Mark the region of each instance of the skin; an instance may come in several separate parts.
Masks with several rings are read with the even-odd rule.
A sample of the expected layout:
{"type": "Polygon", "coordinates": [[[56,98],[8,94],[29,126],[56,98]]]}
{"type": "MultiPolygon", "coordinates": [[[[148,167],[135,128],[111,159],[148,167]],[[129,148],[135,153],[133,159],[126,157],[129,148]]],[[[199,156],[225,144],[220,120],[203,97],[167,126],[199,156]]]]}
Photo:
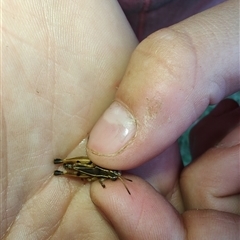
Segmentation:
{"type": "Polygon", "coordinates": [[[137,42],[117,2],[111,1],[87,1],[66,3],[59,0],[57,5],[43,1],[36,5],[36,1],[3,1],[2,8],[3,18],[2,32],[3,36],[2,55],[1,128],[1,238],[6,239],[120,239],[179,239],[236,239],[239,235],[240,214],[239,205],[239,120],[240,112],[238,104],[232,101],[221,102],[215,112],[197,126],[191,136],[192,143],[191,150],[195,160],[189,167],[182,169],[178,148],[175,142],[180,134],[197,118],[208,104],[218,103],[221,99],[235,91],[239,90],[237,58],[237,35],[236,31],[237,1],[228,1],[208,11],[154,34],[137,46],[137,42]],[[157,128],[161,123],[161,128],[153,133],[145,126],[141,129],[145,134],[145,141],[136,138],[134,143],[112,161],[110,157],[103,157],[92,154],[92,159],[101,166],[118,169],[128,169],[136,167],[133,172],[139,176],[126,175],[134,181],[126,183],[132,195],[128,194],[120,181],[106,181],[106,190],[97,182],[85,185],[75,178],[54,177],[52,173],[56,168],[52,162],[54,158],[75,155],[82,155],[83,149],[77,144],[86,137],[105,109],[116,99],[129,107],[138,121],[142,121],[141,114],[147,106],[140,100],[162,89],[164,94],[150,102],[151,106],[157,106],[160,101],[163,105],[152,123],[157,128]],[[163,125],[166,119],[158,117],[167,115],[171,111],[173,120],[171,129],[163,125]],[[180,68],[174,68],[172,77],[168,76],[169,62],[173,68],[178,64],[181,55],[180,68]],[[142,61],[148,61],[151,68],[142,70],[142,61]],[[173,36],[173,40],[169,41],[164,40],[165,35],[173,36]],[[200,36],[198,28],[204,28],[206,33],[200,36]],[[160,62],[161,76],[158,71],[153,71],[160,62]],[[145,90],[131,92],[132,86],[145,90]],[[222,134],[216,137],[219,130],[216,126],[221,126],[222,134]],[[204,140],[208,139],[206,146],[201,150],[204,140]],[[191,64],[194,58],[198,64],[191,64]],[[141,85],[135,85],[140,78],[141,85]],[[172,101],[173,94],[178,101],[172,101]],[[147,162],[153,155],[158,156],[147,162]],[[209,137],[209,127],[213,133],[209,137]],[[154,90],[151,84],[156,83],[154,90]]]}

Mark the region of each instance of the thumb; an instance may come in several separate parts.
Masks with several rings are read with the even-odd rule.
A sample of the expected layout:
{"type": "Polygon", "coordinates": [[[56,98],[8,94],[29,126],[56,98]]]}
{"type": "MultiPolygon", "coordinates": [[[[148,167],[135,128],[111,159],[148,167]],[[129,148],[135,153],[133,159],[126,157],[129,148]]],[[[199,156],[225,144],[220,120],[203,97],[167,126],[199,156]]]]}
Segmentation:
{"type": "Polygon", "coordinates": [[[88,154],[94,162],[104,167],[123,169],[133,168],[158,154],[171,144],[193,123],[209,104],[215,104],[238,89],[239,85],[238,46],[238,1],[228,1],[213,8],[192,17],[180,23],[154,33],[140,44],[134,52],[124,77],[116,94],[115,100],[95,125],[90,134],[88,145],[88,154]]]}

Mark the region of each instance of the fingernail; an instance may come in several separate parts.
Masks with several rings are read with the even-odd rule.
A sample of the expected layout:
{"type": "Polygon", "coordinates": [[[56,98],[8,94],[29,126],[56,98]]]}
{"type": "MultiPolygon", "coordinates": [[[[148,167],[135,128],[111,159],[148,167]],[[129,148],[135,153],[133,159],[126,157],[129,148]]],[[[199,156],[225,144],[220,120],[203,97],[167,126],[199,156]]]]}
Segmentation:
{"type": "Polygon", "coordinates": [[[134,118],[130,112],[118,102],[114,102],[105,112],[99,120],[91,131],[88,143],[88,149],[92,152],[98,155],[106,155],[117,154],[121,149],[125,147],[131,139],[135,136],[136,132],[136,122],[134,118]]]}

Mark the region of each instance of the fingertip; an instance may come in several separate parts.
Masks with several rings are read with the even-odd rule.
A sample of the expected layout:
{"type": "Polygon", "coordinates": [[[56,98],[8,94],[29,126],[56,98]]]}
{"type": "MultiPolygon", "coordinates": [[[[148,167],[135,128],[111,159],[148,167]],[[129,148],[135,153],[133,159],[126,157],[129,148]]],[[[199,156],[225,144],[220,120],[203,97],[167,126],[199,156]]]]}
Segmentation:
{"type": "Polygon", "coordinates": [[[106,181],[106,189],[102,189],[99,183],[96,182],[92,184],[91,191],[91,197],[96,206],[102,211],[105,217],[110,221],[118,235],[122,239],[132,239],[130,240],[139,239],[160,239],[161,237],[173,235],[177,234],[181,238],[184,234],[179,215],[168,202],[147,183],[139,178],[134,176],[127,177],[134,181],[126,183],[131,195],[128,194],[128,193],[120,181],[112,182],[114,181],[106,181]],[[171,232],[172,225],[173,223],[176,230],[176,232],[168,234],[171,232]]]}
{"type": "Polygon", "coordinates": [[[88,151],[96,155],[103,156],[112,156],[116,155],[121,152],[136,134],[137,125],[136,120],[132,114],[126,106],[119,102],[115,101],[110,106],[104,113],[100,118],[92,130],[89,137],[88,147],[88,151]]]}

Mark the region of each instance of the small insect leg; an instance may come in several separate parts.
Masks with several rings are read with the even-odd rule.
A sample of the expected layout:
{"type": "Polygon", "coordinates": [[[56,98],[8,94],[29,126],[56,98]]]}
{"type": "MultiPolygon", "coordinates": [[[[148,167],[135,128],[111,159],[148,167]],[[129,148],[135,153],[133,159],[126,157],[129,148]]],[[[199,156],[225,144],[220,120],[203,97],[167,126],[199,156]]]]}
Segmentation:
{"type": "Polygon", "coordinates": [[[106,179],[102,178],[98,180],[100,181],[99,182],[103,188],[105,188],[105,184],[102,182],[106,179]]]}

